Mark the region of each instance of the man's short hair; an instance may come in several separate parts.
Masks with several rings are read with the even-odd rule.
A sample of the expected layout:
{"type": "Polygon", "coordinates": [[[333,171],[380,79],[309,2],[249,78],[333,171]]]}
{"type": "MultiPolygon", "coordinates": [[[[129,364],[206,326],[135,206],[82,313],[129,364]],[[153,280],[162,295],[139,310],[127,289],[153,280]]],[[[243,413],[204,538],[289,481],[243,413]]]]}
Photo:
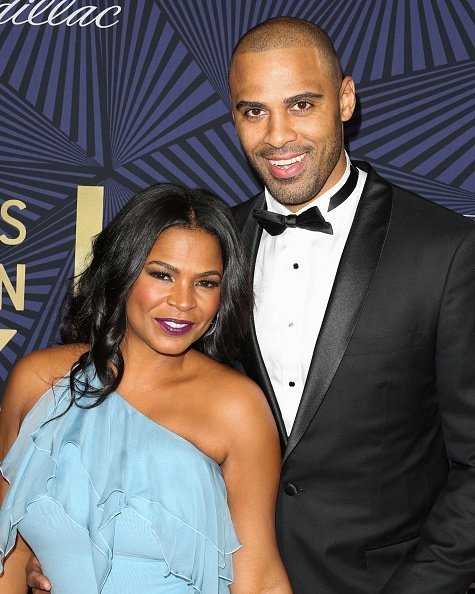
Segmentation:
{"type": "Polygon", "coordinates": [[[242,36],[235,47],[230,61],[228,77],[230,77],[236,56],[242,53],[267,51],[291,47],[316,47],[322,59],[328,67],[331,80],[337,90],[339,90],[343,75],[340,62],[332,43],[326,32],[317,25],[308,21],[292,17],[281,16],[267,20],[255,26],[242,36]]]}

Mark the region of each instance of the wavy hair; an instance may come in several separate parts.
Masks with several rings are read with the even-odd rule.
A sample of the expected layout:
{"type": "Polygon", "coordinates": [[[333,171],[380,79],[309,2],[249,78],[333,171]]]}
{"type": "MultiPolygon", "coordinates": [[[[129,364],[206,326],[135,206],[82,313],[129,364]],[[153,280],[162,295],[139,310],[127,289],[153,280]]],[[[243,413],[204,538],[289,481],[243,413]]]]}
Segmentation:
{"type": "Polygon", "coordinates": [[[220,304],[214,328],[194,343],[193,347],[216,360],[226,362],[231,359],[248,326],[252,309],[252,288],[249,268],[247,264],[240,236],[227,205],[211,193],[198,189],[187,189],[169,184],[157,184],[137,193],[93,241],[91,262],[77,280],[74,296],[70,297],[68,312],[60,328],[61,343],[87,343],[89,347],[72,367],[69,380],[72,397],[71,405],[84,395],[93,398],[93,403],[83,407],[95,407],[117,388],[124,374],[124,362],[120,346],[126,330],[126,303],[130,289],[142,270],[147,257],[160,233],[169,228],[200,229],[215,237],[221,248],[223,263],[220,304]],[[86,371],[93,364],[102,387],[93,389],[88,380],[86,371]]]}

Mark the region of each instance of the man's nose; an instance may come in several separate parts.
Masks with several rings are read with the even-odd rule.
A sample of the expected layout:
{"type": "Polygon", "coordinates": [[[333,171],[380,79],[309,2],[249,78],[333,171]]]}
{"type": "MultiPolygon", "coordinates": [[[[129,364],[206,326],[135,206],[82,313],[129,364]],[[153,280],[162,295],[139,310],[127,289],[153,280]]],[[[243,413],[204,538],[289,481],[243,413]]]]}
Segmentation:
{"type": "Polygon", "coordinates": [[[267,124],[267,128],[264,140],[269,145],[277,148],[281,148],[287,144],[296,140],[297,136],[291,117],[287,114],[275,113],[269,116],[267,124]]]}
{"type": "Polygon", "coordinates": [[[194,291],[194,286],[188,284],[188,283],[177,281],[172,286],[167,300],[168,304],[176,308],[181,311],[188,311],[192,309],[196,306],[196,301],[194,291]]]}

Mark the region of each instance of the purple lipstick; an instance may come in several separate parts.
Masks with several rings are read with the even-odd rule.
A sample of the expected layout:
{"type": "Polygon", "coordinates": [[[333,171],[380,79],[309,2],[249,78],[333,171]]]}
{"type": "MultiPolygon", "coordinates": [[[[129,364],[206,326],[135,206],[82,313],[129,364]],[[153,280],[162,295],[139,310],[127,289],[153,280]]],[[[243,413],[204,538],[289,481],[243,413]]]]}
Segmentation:
{"type": "Polygon", "coordinates": [[[155,318],[156,323],[164,330],[167,334],[172,335],[180,336],[185,334],[190,331],[194,324],[194,323],[184,320],[177,319],[171,318],[155,318]]]}

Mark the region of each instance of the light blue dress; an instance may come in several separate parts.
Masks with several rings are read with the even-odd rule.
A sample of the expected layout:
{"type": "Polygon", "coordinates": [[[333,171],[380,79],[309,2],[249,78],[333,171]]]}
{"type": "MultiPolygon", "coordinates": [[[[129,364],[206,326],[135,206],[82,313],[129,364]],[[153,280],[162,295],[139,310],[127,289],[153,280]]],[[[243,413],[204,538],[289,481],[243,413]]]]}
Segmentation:
{"type": "Polygon", "coordinates": [[[233,579],[232,554],[240,546],[234,531],[227,504],[225,484],[218,464],[185,439],[152,421],[134,408],[117,393],[111,394],[104,403],[92,409],[84,409],[74,406],[63,416],[44,423],[65,410],[70,398],[67,376],[40,399],[23,422],[19,435],[0,467],[10,486],[0,513],[0,550],[2,560],[13,547],[18,530],[32,548],[53,585],[53,594],[167,594],[226,594],[233,579]]]}

